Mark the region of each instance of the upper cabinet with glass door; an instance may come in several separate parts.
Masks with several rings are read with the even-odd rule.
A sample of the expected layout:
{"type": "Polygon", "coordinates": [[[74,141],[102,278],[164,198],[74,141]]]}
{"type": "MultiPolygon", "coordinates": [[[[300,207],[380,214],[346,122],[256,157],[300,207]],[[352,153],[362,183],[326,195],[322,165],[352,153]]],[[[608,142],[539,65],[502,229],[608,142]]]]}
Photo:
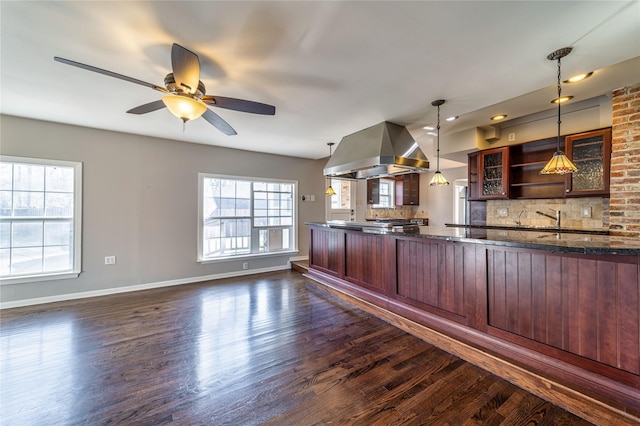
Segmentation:
{"type": "Polygon", "coordinates": [[[480,193],[479,196],[480,199],[504,199],[508,198],[508,184],[509,151],[508,147],[504,147],[480,151],[480,172],[478,177],[480,193]]]}
{"type": "Polygon", "coordinates": [[[567,175],[565,185],[566,197],[578,197],[609,194],[609,173],[611,150],[611,128],[607,128],[569,136],[565,137],[565,148],[567,156],[572,160],[579,171],[567,175]]]}

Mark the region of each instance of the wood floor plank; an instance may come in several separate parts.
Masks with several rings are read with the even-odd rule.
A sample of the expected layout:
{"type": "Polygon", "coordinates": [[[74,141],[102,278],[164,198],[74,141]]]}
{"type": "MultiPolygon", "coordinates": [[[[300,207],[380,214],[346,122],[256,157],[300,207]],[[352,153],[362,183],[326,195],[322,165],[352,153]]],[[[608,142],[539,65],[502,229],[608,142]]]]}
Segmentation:
{"type": "Polygon", "coordinates": [[[104,425],[108,424],[175,425],[322,425],[441,425],[587,425],[587,422],[413,336],[406,333],[306,282],[296,270],[271,273],[79,300],[5,310],[0,313],[0,425],[104,425]]]}

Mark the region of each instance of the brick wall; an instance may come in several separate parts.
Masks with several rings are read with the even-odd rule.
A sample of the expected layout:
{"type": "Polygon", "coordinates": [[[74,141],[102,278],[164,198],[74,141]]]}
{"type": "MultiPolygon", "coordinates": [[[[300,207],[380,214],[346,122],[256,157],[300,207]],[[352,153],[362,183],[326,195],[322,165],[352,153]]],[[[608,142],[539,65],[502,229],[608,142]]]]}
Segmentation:
{"type": "Polygon", "coordinates": [[[611,166],[609,227],[612,235],[620,235],[636,237],[640,237],[640,83],[633,86],[615,90],[612,99],[612,151],[611,166]]]}

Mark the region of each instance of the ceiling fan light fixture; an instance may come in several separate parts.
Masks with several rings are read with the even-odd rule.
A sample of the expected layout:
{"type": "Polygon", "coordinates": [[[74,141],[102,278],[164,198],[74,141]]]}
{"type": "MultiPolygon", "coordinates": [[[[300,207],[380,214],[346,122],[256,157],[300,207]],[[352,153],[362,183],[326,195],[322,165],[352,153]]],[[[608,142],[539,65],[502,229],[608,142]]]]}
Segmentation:
{"type": "Polygon", "coordinates": [[[172,114],[184,122],[198,118],[203,115],[207,108],[205,104],[200,101],[187,96],[175,94],[170,94],[162,97],[162,101],[172,114]]]}

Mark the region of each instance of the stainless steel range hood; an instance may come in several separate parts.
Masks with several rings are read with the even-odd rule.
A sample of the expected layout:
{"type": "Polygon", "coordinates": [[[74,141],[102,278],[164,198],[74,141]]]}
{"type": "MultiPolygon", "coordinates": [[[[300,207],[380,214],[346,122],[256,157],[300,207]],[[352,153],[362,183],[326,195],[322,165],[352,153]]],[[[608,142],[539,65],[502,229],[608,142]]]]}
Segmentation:
{"type": "Polygon", "coordinates": [[[338,177],[352,179],[363,179],[426,171],[429,167],[429,161],[405,127],[387,122],[383,122],[347,136],[343,137],[324,169],[324,176],[338,177]]]}

